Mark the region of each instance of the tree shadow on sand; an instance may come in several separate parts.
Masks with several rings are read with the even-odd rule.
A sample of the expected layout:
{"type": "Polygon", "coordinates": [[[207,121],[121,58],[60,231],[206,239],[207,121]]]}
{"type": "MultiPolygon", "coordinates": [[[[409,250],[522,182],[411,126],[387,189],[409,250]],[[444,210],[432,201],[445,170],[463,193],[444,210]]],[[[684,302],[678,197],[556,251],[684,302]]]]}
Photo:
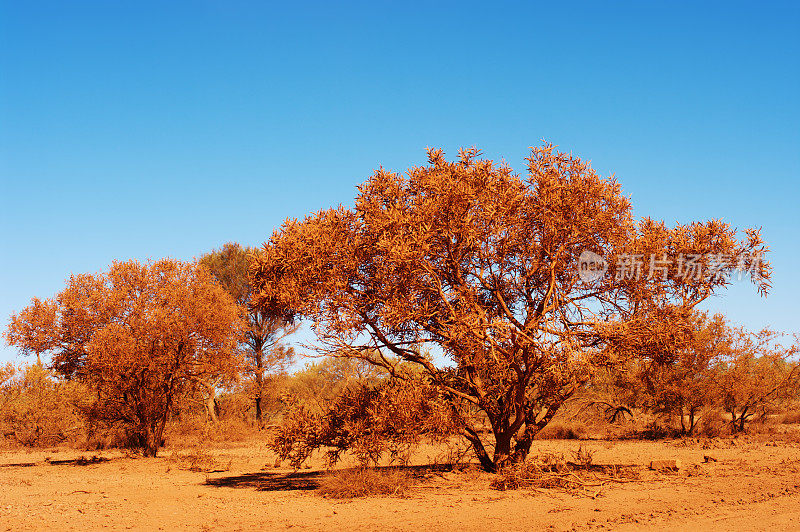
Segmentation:
{"type": "Polygon", "coordinates": [[[52,465],[66,465],[83,466],[96,464],[110,461],[109,458],[95,456],[88,458],[82,456],[75,459],[56,460],[46,459],[42,462],[32,462],[16,463],[0,464],[0,468],[21,467],[28,467],[47,464],[52,465]]]}
{"type": "MultiPolygon", "coordinates": [[[[205,485],[216,487],[243,488],[254,489],[258,491],[305,491],[318,489],[321,481],[328,471],[295,471],[290,473],[270,472],[257,472],[206,480],[205,485]]],[[[398,470],[407,471],[416,476],[421,476],[426,473],[452,470],[452,465],[381,466],[375,467],[376,470],[398,470]]],[[[358,468],[336,469],[337,472],[356,469],[358,468]]]]}
{"type": "Polygon", "coordinates": [[[312,472],[295,472],[289,473],[257,472],[206,480],[204,484],[215,487],[249,488],[259,491],[275,491],[312,490],[318,488],[320,480],[324,475],[325,471],[314,471],[312,472]]]}

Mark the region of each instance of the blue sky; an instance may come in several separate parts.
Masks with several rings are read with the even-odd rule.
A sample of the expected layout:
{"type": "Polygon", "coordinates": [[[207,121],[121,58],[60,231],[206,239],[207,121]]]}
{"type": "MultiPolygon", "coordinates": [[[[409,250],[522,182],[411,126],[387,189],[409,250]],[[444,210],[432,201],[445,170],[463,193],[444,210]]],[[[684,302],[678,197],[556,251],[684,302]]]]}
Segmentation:
{"type": "MultiPolygon", "coordinates": [[[[425,161],[425,146],[443,147],[452,156],[459,146],[479,146],[489,158],[503,158],[521,172],[528,147],[546,139],[592,162],[602,174],[616,174],[638,214],[673,222],[722,218],[737,227],[763,226],[775,269],[773,294],[762,300],[747,283],[738,283],[706,306],[750,327],[799,331],[800,265],[797,204],[800,192],[800,9],[793,3],[720,2],[454,3],[376,2],[351,3],[181,2],[1,2],[0,13],[0,323],[35,296],[48,297],[60,290],[70,273],[102,271],[113,259],[173,257],[189,260],[230,240],[257,246],[287,217],[354,200],[355,189],[379,164],[398,171],[425,161]]],[[[0,361],[17,359],[14,349],[1,347],[0,361]]]]}

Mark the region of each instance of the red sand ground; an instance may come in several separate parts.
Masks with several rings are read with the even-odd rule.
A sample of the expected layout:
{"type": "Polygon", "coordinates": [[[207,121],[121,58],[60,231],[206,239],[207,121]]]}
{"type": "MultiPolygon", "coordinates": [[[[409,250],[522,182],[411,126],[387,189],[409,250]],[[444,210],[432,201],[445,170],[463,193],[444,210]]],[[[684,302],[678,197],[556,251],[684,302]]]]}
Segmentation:
{"type": "MultiPolygon", "coordinates": [[[[684,467],[677,473],[657,473],[642,469],[642,481],[607,486],[595,497],[571,494],[557,490],[496,491],[489,486],[492,476],[478,471],[436,473],[420,480],[403,496],[330,501],[313,490],[322,472],[320,466],[293,474],[289,468],[273,468],[274,458],[261,443],[213,449],[199,464],[207,469],[227,469],[210,473],[189,471],[191,450],[167,449],[156,459],[136,458],[117,451],[94,453],[70,451],[0,452],[0,530],[176,529],[233,530],[300,528],[316,530],[519,530],[542,529],[565,530],[605,529],[762,530],[800,530],[800,443],[756,441],[752,438],[704,440],[579,442],[594,453],[594,464],[647,465],[651,459],[680,459],[684,467]],[[91,463],[73,462],[76,458],[96,456],[108,460],[91,463]],[[719,461],[704,463],[704,455],[711,455],[719,461]]],[[[575,441],[538,441],[533,452],[560,452],[569,457],[580,444],[575,441]]]]}

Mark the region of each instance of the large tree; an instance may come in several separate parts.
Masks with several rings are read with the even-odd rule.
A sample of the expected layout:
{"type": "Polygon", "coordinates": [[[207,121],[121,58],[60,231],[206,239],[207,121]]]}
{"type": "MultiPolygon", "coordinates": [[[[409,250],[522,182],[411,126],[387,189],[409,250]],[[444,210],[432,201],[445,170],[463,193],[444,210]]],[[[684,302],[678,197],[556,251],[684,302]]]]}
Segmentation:
{"type": "Polygon", "coordinates": [[[264,310],[290,309],[311,320],[323,350],[366,359],[393,372],[396,359],[417,365],[447,397],[483,467],[494,471],[509,461],[524,460],[536,435],[600,364],[609,366],[629,357],[663,356],[663,345],[676,343],[691,328],[690,309],[729,282],[733,267],[751,271],[761,291],[769,289],[769,265],[759,259],[765,248],[756,230],[739,239],[734,229],[717,220],[667,228],[663,222],[632,217],[631,206],[615,179],[600,177],[586,162],[546,145],[532,149],[526,177],[517,176],[509,167],[480,159],[477,149],[461,150],[459,160],[448,162],[440,150],[428,150],[428,165],[409,169],[407,176],[379,169],[360,188],[354,207],[321,211],[301,221],[289,220],[272,237],[253,262],[254,300],[264,310]],[[493,453],[488,451],[468,413],[476,408],[485,414],[494,436],[493,453]],[[605,265],[618,266],[603,275],[605,265]]]}
{"type": "Polygon", "coordinates": [[[123,424],[134,444],[142,448],[146,456],[156,456],[170,409],[176,402],[193,393],[209,378],[237,374],[240,364],[236,347],[243,325],[238,306],[205,269],[195,264],[165,259],[145,264],[134,261],[113,263],[106,273],[71,275],[65,289],[52,299],[45,300],[33,299],[31,305],[12,317],[5,335],[9,344],[17,346],[25,353],[52,354],[52,367],[62,377],[83,381],[97,399],[88,412],[92,419],[123,424]]]}
{"type": "Polygon", "coordinates": [[[249,276],[249,257],[253,250],[232,242],[201,257],[200,264],[208,269],[242,308],[246,316],[247,326],[241,339],[241,346],[246,361],[245,370],[251,380],[256,419],[261,424],[263,415],[262,411],[266,380],[268,373],[284,369],[294,356],[294,350],[283,343],[284,338],[296,331],[297,327],[291,314],[284,311],[272,312],[252,306],[249,276]]]}

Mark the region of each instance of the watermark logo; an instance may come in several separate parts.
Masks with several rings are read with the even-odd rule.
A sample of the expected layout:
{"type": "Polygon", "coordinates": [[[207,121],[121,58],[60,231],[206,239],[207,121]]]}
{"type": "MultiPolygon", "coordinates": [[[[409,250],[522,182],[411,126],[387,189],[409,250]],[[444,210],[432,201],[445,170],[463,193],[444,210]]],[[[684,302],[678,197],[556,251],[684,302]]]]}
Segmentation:
{"type": "Polygon", "coordinates": [[[578,261],[578,273],[581,280],[586,283],[592,283],[602,278],[608,269],[608,263],[602,256],[585,249],[581,254],[578,261]]]}
{"type": "MultiPolygon", "coordinates": [[[[762,271],[764,267],[762,252],[734,256],[719,253],[695,254],[679,254],[675,257],[670,257],[665,254],[658,255],[654,254],[623,254],[619,255],[612,269],[612,276],[615,281],[628,280],[654,279],[666,281],[671,278],[692,281],[709,280],[715,282],[727,279],[735,273],[739,281],[745,274],[756,280],[762,278],[762,271]]],[[[609,271],[609,264],[605,257],[585,249],[579,257],[577,266],[579,277],[584,283],[591,284],[602,278],[609,271]]]]}

